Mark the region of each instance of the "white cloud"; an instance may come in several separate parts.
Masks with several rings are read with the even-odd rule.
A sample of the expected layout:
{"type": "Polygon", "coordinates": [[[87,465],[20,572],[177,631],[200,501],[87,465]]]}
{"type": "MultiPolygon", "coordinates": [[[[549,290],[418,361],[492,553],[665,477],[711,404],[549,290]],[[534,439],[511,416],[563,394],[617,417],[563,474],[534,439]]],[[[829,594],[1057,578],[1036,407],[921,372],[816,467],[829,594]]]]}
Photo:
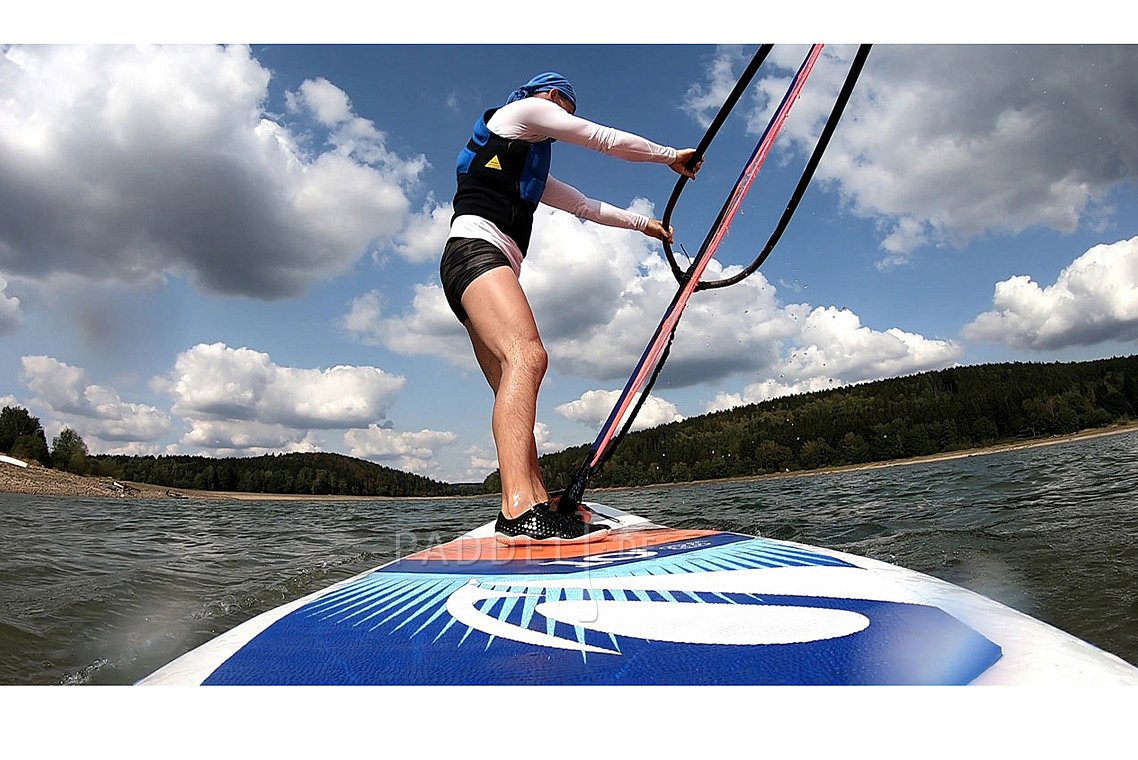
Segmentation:
{"type": "Polygon", "coordinates": [[[397,180],[401,183],[414,183],[428,164],[424,156],[418,156],[407,159],[400,158],[386,148],[386,135],[376,127],[374,123],[355,114],[347,94],[326,79],[320,78],[303,82],[298,92],[290,92],[285,96],[291,111],[303,113],[307,110],[322,125],[330,130],[328,139],[338,155],[351,157],[362,165],[378,168],[384,177],[397,180]]]}
{"type": "Polygon", "coordinates": [[[298,90],[286,94],[286,101],[291,112],[300,112],[307,108],[314,117],[327,127],[334,127],[354,117],[349,98],[345,92],[324,78],[304,81],[298,90]]]}
{"type": "MultiPolygon", "coordinates": [[[[764,381],[779,376],[778,390],[795,392],[943,367],[959,359],[962,348],[949,342],[926,338],[894,327],[880,332],[861,325],[859,317],[848,310],[780,302],[776,290],[760,272],[730,288],[695,294],[683,315],[670,355],[657,385],[662,389],[723,382],[734,375],[761,375],[764,381]]],[[[551,371],[601,381],[624,380],[632,370],[677,287],[669,267],[650,239],[640,234],[582,222],[563,212],[539,207],[531,252],[524,263],[521,279],[551,359],[551,371]]],[[[399,352],[436,355],[462,366],[474,366],[468,339],[448,309],[438,285],[419,285],[411,307],[398,316],[384,316],[377,293],[358,297],[344,323],[360,336],[399,352]]],[[[739,270],[711,261],[705,278],[714,280],[739,270]]],[[[567,407],[583,422],[603,422],[608,411],[587,416],[580,406],[567,407]]],[[[750,400],[761,393],[757,384],[734,398],[750,400]]],[[[717,409],[732,398],[724,395],[712,405],[717,409]]],[[[652,210],[641,200],[635,207],[648,212],[652,210]]],[[[665,410],[660,410],[660,422],[669,420],[665,410]]]]}
{"type": "Polygon", "coordinates": [[[200,344],[180,354],[170,375],[155,380],[155,387],[174,398],[173,412],[185,418],[190,429],[180,443],[216,456],[251,455],[283,451],[292,452],[326,451],[340,442],[326,440],[321,431],[343,430],[343,443],[351,456],[382,462],[405,471],[434,474],[438,467],[435,457],[437,450],[458,440],[453,432],[424,430],[416,432],[397,431],[382,421],[407,381],[374,367],[338,366],[323,370],[279,366],[265,353],[246,348],[234,349],[218,342],[211,345],[200,344]]]}
{"type": "Polygon", "coordinates": [[[5,293],[8,283],[6,279],[0,276],[0,335],[14,332],[21,326],[23,318],[20,306],[20,299],[14,296],[10,296],[5,293]]]}
{"type": "Polygon", "coordinates": [[[544,422],[536,421],[534,432],[535,441],[539,455],[555,452],[565,448],[564,444],[553,439],[550,429],[544,422]]]}
{"type": "Polygon", "coordinates": [[[499,468],[496,453],[493,449],[487,449],[477,446],[470,446],[463,453],[467,458],[468,466],[464,473],[454,480],[465,482],[482,482],[492,472],[499,468]]]}
{"type": "Polygon", "coordinates": [[[394,248],[396,253],[410,262],[421,263],[436,261],[440,258],[449,233],[452,208],[449,204],[436,205],[430,198],[422,210],[409,218],[405,229],[398,234],[394,248]]]}
{"type": "Polygon", "coordinates": [[[741,393],[719,393],[708,407],[708,412],[745,404],[757,403],[776,397],[828,389],[856,383],[905,375],[952,365],[963,356],[963,347],[951,341],[931,339],[895,328],[876,331],[862,325],[858,316],[849,310],[830,307],[816,307],[807,314],[800,331],[782,350],[777,361],[763,372],[766,377],[745,387],[741,393]]]}
{"type": "Polygon", "coordinates": [[[890,377],[905,373],[943,367],[961,356],[962,348],[948,341],[930,339],[894,328],[880,332],[861,325],[859,317],[848,310],[831,307],[817,307],[811,311],[796,342],[800,345],[783,365],[794,377],[840,377],[846,382],[890,377]]]}
{"type": "Polygon", "coordinates": [[[311,431],[294,429],[280,424],[269,424],[253,421],[243,421],[195,419],[189,421],[190,429],[183,437],[181,442],[211,456],[254,456],[284,452],[316,452],[326,450],[320,437],[311,431]]]}
{"type": "Polygon", "coordinates": [[[402,470],[423,473],[433,471],[437,466],[434,458],[439,448],[451,445],[457,440],[457,434],[447,431],[421,430],[417,432],[400,432],[373,424],[364,429],[349,430],[343,437],[351,456],[387,464],[402,470]]]}
{"type": "MultiPolygon", "coordinates": [[[[579,399],[557,406],[555,411],[565,418],[582,423],[590,427],[598,428],[606,422],[621,394],[620,390],[591,390],[584,393],[579,399]]],[[[645,401],[630,430],[634,431],[647,429],[672,422],[682,421],[684,417],[673,403],[657,396],[652,395],[645,401]]],[[[635,405],[635,401],[629,407],[630,412],[635,405]]],[[[622,421],[627,420],[627,412],[622,421]]]]}
{"type": "Polygon", "coordinates": [[[1138,340],[1138,236],[1130,239],[1093,247],[1060,272],[1054,284],[1042,287],[1027,275],[1018,275],[996,284],[992,310],[982,313],[963,330],[965,337],[979,341],[1004,343],[1012,347],[1043,350],[1094,344],[1112,340],[1138,340]]]}
{"type": "Polygon", "coordinates": [[[369,345],[381,345],[405,355],[429,355],[442,357],[457,365],[474,369],[476,365],[466,331],[450,309],[440,286],[436,284],[420,284],[414,286],[413,302],[408,310],[397,316],[383,316],[384,299],[378,291],[372,291],[355,298],[341,321],[341,326],[359,340],[369,345]]]}
{"type": "Polygon", "coordinates": [[[325,370],[285,367],[275,364],[267,354],[247,348],[232,349],[221,342],[210,345],[200,344],[180,354],[170,375],[160,380],[158,386],[174,398],[174,413],[196,420],[227,420],[279,425],[295,429],[343,429],[366,426],[386,417],[387,411],[406,382],[403,377],[391,375],[375,367],[336,366],[325,370]]]}
{"type": "Polygon", "coordinates": [[[720,46],[711,61],[707,66],[707,82],[691,84],[686,94],[682,106],[700,125],[706,129],[734,87],[749,58],[741,46],[720,46]]]}
{"type": "MultiPolygon", "coordinates": [[[[1036,226],[1069,233],[1083,221],[1101,225],[1107,194],[1121,183],[1138,179],[1138,145],[1129,127],[1138,119],[1138,47],[1129,45],[986,45],[876,45],[816,176],[816,183],[835,183],[849,207],[858,215],[877,221],[882,238],[882,267],[905,263],[922,246],[962,245],[983,235],[1017,233],[1036,226]]],[[[793,144],[801,156],[811,151],[852,58],[855,46],[828,46],[785,127],[783,149],[793,144]]],[[[764,127],[807,47],[802,46],[776,46],[754,89],[760,95],[747,119],[753,133],[764,127]]],[[[709,66],[709,79],[718,90],[740,73],[744,62],[735,49],[724,49],[709,66]]]]}
{"type": "Polygon", "coordinates": [[[60,420],[59,427],[70,426],[86,439],[96,439],[87,441],[93,452],[105,449],[100,442],[153,442],[166,434],[171,425],[168,415],[152,406],[123,401],[114,390],[90,383],[83,369],[69,365],[47,356],[24,356],[21,360],[23,382],[36,394],[36,402],[44,405],[60,420]]]}
{"type": "Polygon", "coordinates": [[[0,55],[0,197],[0,264],[9,274],[41,279],[62,271],[90,278],[136,282],[170,273],[186,274],[204,291],[269,298],[296,295],[311,284],[344,272],[370,248],[399,232],[410,207],[406,194],[426,164],[422,157],[401,158],[391,153],[373,123],[354,114],[345,95],[327,81],[306,82],[291,100],[298,114],[312,113],[321,129],[330,129],[327,151],[305,151],[315,140],[265,113],[270,75],[243,46],[178,45],[169,47],[100,45],[8,47],[0,55]]]}
{"type": "Polygon", "coordinates": [[[157,443],[137,442],[126,442],[116,446],[106,446],[100,453],[111,455],[134,456],[175,456],[180,453],[176,445],[172,444],[162,445],[157,443]]]}
{"type": "MultiPolygon", "coordinates": [[[[556,369],[592,376],[599,371],[611,379],[626,371],[630,355],[638,350],[633,343],[644,340],[651,326],[626,324],[643,313],[629,314],[622,301],[623,293],[635,298],[644,289],[637,275],[640,262],[650,262],[651,242],[643,234],[582,222],[569,214],[543,206],[538,209],[530,251],[522,270],[522,281],[556,369]],[[602,331],[595,339],[600,351],[579,351],[577,340],[586,340],[602,331]],[[611,332],[624,330],[624,352],[609,340],[611,332]],[[614,321],[626,328],[613,327],[614,321]]],[[[364,342],[378,344],[403,354],[436,355],[464,368],[476,368],[467,333],[450,310],[440,286],[433,282],[415,286],[412,305],[398,315],[384,315],[382,295],[374,291],[356,298],[340,324],[364,342]]],[[[642,211],[651,209],[641,200],[635,207],[642,211]]],[[[662,309],[671,293],[663,296],[658,308],[662,309]]]]}

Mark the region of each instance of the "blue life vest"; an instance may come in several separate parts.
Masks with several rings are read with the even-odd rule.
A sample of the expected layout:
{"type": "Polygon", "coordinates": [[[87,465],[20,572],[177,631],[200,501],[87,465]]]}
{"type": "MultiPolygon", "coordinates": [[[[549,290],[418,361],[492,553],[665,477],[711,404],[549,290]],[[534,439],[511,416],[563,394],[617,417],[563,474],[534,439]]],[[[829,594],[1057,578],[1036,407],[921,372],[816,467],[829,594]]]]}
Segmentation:
{"type": "Polygon", "coordinates": [[[518,139],[508,140],[490,131],[486,125],[497,109],[490,109],[475,124],[472,138],[459,154],[457,161],[457,190],[453,200],[454,216],[471,214],[487,219],[515,241],[524,255],[527,251],[532,229],[533,214],[544,192],[550,168],[552,138],[533,143],[518,139]]]}

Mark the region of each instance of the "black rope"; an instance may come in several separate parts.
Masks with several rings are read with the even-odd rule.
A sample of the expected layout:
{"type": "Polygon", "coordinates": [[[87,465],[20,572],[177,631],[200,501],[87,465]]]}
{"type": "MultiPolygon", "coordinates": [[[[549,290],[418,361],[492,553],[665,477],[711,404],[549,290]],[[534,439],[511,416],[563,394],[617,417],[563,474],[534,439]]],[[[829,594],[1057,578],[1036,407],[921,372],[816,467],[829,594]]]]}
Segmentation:
{"type": "MultiPolygon", "coordinates": [[[[687,165],[690,170],[698,165],[728,116],[744,93],[760,67],[773,48],[774,44],[764,44],[758,49],[736,83],[709,126],[687,165]]],[[[669,228],[671,217],[680,195],[689,178],[681,175],[673,189],[661,221],[665,230],[669,228]]],[[[688,275],[679,267],[669,241],[663,240],[663,246],[675,277],[681,283],[686,281],[688,275]]],[[[712,232],[719,226],[724,212],[722,211],[711,227],[712,232]]]]}
{"type": "Polygon", "coordinates": [[[869,53],[871,45],[860,46],[814,150],[786,207],[775,229],[761,253],[746,269],[731,277],[715,281],[702,281],[696,285],[696,290],[712,289],[730,286],[747,278],[761,267],[781,238],[809,185],[842,115],[869,53]]]}

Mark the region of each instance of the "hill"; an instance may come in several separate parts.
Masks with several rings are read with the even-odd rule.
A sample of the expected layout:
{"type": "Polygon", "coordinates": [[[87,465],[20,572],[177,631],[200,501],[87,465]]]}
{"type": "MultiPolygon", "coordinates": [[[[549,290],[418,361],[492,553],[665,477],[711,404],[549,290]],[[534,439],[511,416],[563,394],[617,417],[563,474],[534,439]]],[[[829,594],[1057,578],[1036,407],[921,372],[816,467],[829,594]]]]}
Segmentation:
{"type": "MultiPolygon", "coordinates": [[[[1042,438],[1131,421],[1138,412],[1138,356],[1072,363],[1006,363],[959,367],[788,397],[712,413],[629,434],[600,473],[589,482],[595,486],[630,486],[747,476],[868,463],[951,452],[1009,441],[1042,438]]],[[[567,483],[587,454],[587,444],[542,457],[540,463],[548,485],[556,489],[567,483]]],[[[496,471],[485,480],[488,491],[501,488],[496,471]]]]}
{"type": "Polygon", "coordinates": [[[328,453],[291,453],[245,458],[212,458],[197,456],[141,456],[97,455],[89,457],[91,474],[126,481],[152,484],[177,489],[285,494],[368,496],[445,496],[454,494],[456,489],[448,484],[343,455],[328,453]]]}

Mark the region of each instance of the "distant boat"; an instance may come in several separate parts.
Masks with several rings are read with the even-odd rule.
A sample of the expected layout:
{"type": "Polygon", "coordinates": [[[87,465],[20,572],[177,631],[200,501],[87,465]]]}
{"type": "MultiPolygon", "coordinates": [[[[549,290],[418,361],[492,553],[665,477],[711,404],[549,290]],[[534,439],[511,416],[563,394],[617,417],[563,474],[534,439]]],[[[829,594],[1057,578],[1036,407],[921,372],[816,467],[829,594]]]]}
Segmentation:
{"type": "Polygon", "coordinates": [[[5,455],[0,454],[0,462],[2,462],[25,468],[29,465],[25,462],[5,455]]]}

